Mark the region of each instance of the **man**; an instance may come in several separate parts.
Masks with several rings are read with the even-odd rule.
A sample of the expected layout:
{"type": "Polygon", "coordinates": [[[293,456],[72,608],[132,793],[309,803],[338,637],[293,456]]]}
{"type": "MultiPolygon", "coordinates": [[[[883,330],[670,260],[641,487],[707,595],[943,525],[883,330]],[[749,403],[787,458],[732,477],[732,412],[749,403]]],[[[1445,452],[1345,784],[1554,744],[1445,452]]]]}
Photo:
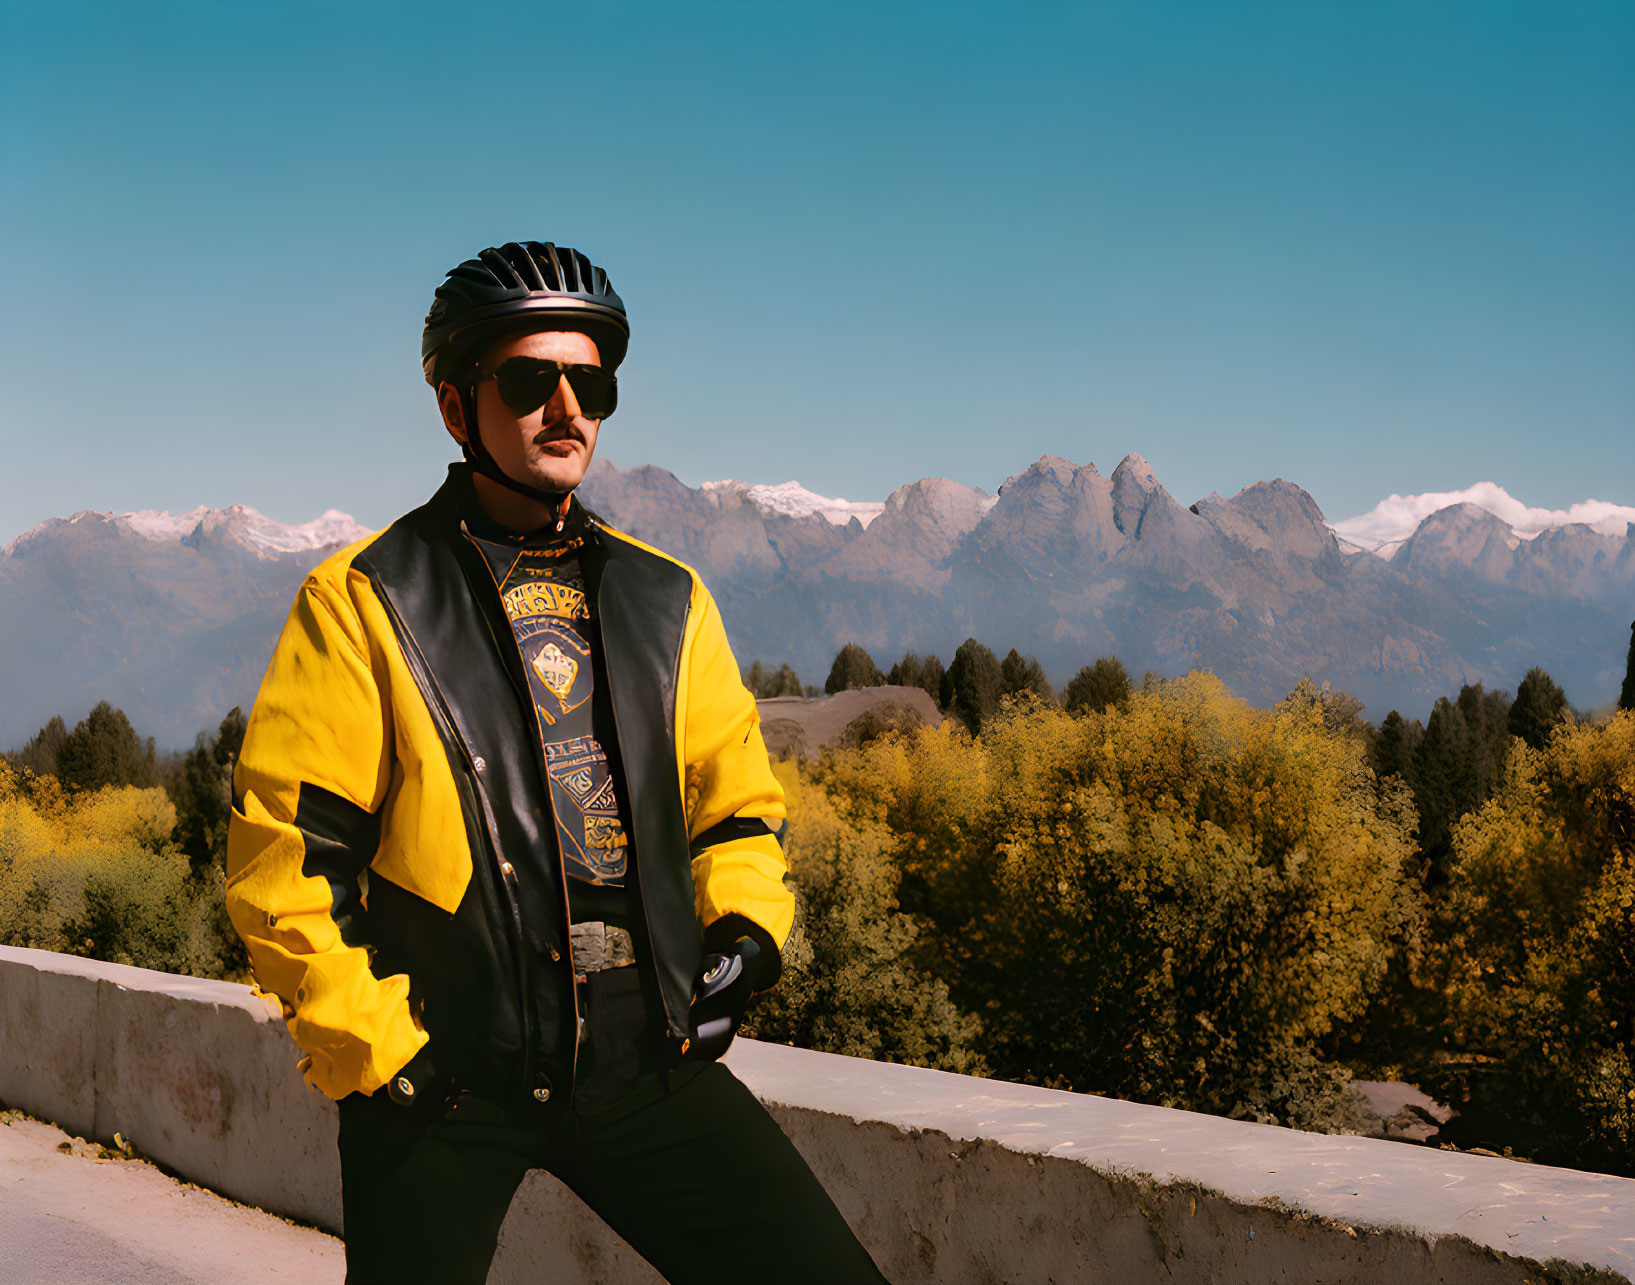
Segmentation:
{"type": "Polygon", "coordinates": [[[227,904],[263,988],[279,996],[308,1082],[338,1101],[348,1281],[484,1281],[511,1195],[531,1167],[555,1173],[673,1282],[712,1282],[768,1273],[784,1281],[881,1281],[878,1271],[775,1122],[719,1062],[752,993],[774,982],[793,913],[779,842],[784,804],[714,602],[695,573],[589,515],[572,495],[590,463],[629,337],[625,308],[604,272],[575,251],[530,241],[487,250],[449,272],[426,319],[422,357],[446,427],[465,455],[429,503],[322,563],[303,584],[258,696],[237,765],[228,857],[227,904]]]}

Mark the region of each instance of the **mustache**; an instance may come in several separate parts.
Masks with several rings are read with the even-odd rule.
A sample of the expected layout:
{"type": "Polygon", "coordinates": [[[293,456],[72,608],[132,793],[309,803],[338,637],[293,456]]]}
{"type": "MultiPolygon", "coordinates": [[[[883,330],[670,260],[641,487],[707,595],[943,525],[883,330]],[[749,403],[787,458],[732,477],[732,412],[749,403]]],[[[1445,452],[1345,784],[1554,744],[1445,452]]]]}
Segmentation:
{"type": "Polygon", "coordinates": [[[542,428],[534,434],[531,440],[534,445],[542,446],[554,441],[571,439],[584,445],[585,437],[578,425],[571,420],[563,420],[542,428]]]}

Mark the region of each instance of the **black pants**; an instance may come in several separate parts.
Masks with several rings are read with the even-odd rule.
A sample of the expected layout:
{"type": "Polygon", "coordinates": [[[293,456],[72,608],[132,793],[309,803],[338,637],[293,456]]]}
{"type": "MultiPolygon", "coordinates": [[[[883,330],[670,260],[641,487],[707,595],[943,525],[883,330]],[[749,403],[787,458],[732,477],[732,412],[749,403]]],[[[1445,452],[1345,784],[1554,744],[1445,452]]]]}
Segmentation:
{"type": "Polygon", "coordinates": [[[384,1097],[351,1095],[340,1102],[340,1135],[348,1285],[390,1282],[484,1283],[507,1209],[527,1170],[540,1167],[556,1175],[674,1285],[711,1285],[763,1275],[789,1284],[885,1281],[788,1138],[747,1088],[720,1063],[687,1066],[623,1106],[590,1116],[522,1099],[503,1104],[466,1094],[449,1104],[430,1101],[405,1109],[384,1097]]]}

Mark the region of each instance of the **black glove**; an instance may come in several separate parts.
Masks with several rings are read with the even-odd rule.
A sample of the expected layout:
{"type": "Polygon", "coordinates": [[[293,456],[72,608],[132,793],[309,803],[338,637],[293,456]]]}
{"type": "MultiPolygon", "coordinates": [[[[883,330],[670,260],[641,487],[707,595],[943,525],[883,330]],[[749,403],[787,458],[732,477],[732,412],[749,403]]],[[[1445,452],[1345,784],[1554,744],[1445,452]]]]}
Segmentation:
{"type": "Polygon", "coordinates": [[[781,958],[769,933],[743,916],[729,915],[715,922],[705,934],[706,955],[700,965],[689,1013],[690,1036],[682,1048],[683,1061],[715,1061],[726,1051],[743,1020],[751,995],[772,985],[781,971],[781,958]]]}
{"type": "Polygon", "coordinates": [[[429,1042],[398,1072],[388,1081],[387,1092],[392,1101],[401,1106],[411,1106],[423,1099],[437,1083],[436,1073],[430,1055],[429,1042]]]}

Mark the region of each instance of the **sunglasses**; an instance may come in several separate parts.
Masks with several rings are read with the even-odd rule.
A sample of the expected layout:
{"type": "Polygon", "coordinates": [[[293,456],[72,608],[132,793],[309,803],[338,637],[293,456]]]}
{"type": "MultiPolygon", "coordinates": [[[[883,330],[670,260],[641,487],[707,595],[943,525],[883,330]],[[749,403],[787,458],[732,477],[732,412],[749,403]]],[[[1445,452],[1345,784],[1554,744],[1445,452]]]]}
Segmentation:
{"type": "Polygon", "coordinates": [[[478,374],[474,383],[495,379],[501,401],[518,416],[530,414],[546,404],[556,394],[561,378],[566,377],[584,418],[601,419],[612,414],[617,407],[617,381],[612,373],[597,365],[571,363],[520,356],[503,361],[491,374],[478,374]]]}

